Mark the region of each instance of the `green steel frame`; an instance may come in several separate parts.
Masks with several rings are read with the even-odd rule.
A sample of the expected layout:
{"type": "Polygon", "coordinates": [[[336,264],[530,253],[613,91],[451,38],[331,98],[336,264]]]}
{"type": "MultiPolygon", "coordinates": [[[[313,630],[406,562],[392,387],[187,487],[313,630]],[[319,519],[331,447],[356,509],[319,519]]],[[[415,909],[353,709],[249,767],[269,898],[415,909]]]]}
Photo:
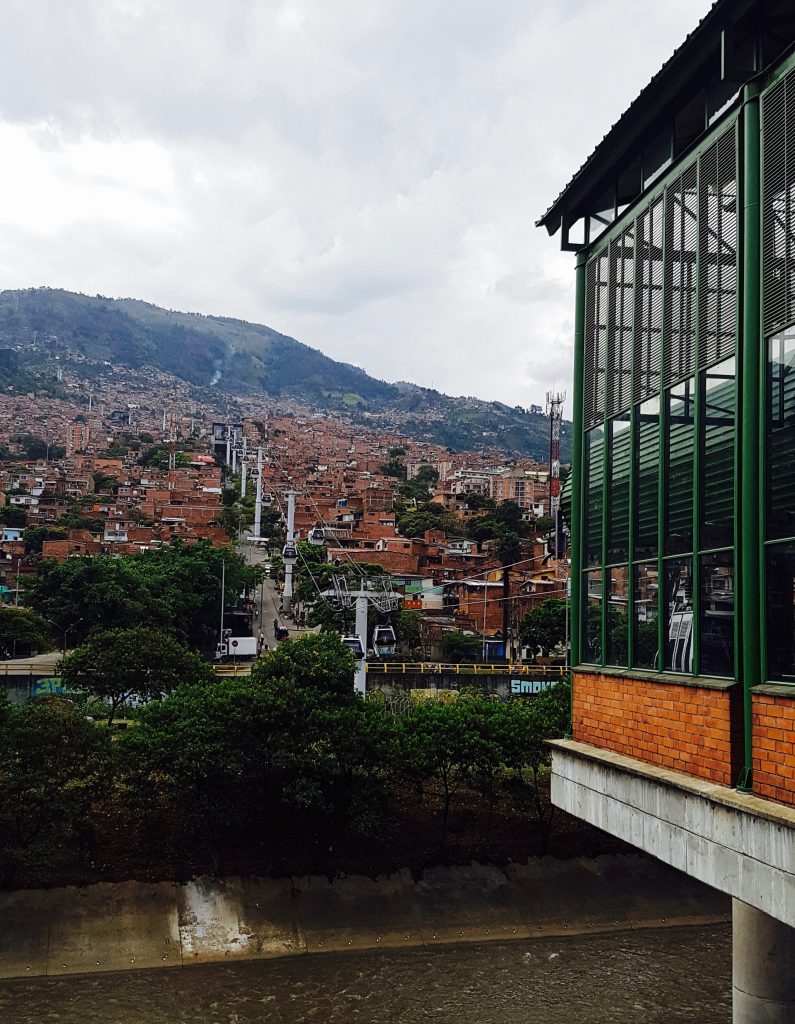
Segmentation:
{"type": "Polygon", "coordinates": [[[741,626],[741,661],[744,720],[744,765],[738,787],[744,789],[750,788],[753,762],[751,688],[760,682],[760,655],[759,610],[762,604],[760,589],[760,561],[763,556],[759,519],[760,489],[760,410],[764,410],[764,376],[761,369],[764,352],[761,343],[761,184],[759,90],[757,83],[749,83],[744,91],[741,121],[742,144],[743,248],[741,287],[742,330],[738,364],[740,388],[739,431],[741,469],[739,532],[741,537],[740,552],[739,622],[741,626]]]}
{"type": "MultiPolygon", "coordinates": [[[[737,225],[739,262],[736,412],[734,515],[735,666],[743,688],[744,734],[744,767],[738,786],[749,787],[752,767],[751,688],[763,680],[764,621],[762,582],[764,578],[764,502],[760,502],[760,471],[765,455],[765,342],[762,329],[761,286],[761,178],[760,87],[755,81],[745,86],[741,108],[713,127],[693,150],[677,162],[651,191],[629,209],[595,243],[577,254],[576,289],[571,545],[572,549],[571,611],[572,665],[582,664],[584,611],[588,596],[584,583],[584,451],[586,432],[583,427],[586,286],[586,264],[623,233],[635,218],[658,199],[689,163],[700,156],[734,120],[738,154],[738,196],[743,202],[737,225]]],[[[700,350],[702,339],[696,317],[694,464],[693,536],[692,555],[666,556],[664,549],[666,498],[670,483],[664,470],[668,411],[665,383],[668,289],[663,286],[658,435],[660,468],[657,515],[659,544],[656,559],[658,578],[658,671],[663,669],[667,639],[664,600],[665,563],[672,557],[691,557],[693,588],[693,672],[696,677],[701,669],[699,635],[702,546],[700,538],[702,458],[701,444],[704,428],[703,389],[700,350]]],[[[611,567],[607,562],[608,491],[611,471],[610,419],[606,412],[603,429],[601,553],[602,557],[602,608],[601,665],[607,666],[607,616],[611,586],[611,567]]],[[[628,666],[634,663],[635,604],[636,592],[635,525],[638,472],[632,443],[629,473],[629,527],[627,572],[628,666]]],[[[633,356],[630,413],[632,438],[637,437],[640,404],[634,394],[635,360],[633,356]]],[[[695,308],[700,309],[701,266],[696,265],[695,308]]],[[[662,266],[667,265],[668,231],[663,232],[662,266]]],[[[795,57],[776,72],[776,79],[795,65],[795,57]]]]}

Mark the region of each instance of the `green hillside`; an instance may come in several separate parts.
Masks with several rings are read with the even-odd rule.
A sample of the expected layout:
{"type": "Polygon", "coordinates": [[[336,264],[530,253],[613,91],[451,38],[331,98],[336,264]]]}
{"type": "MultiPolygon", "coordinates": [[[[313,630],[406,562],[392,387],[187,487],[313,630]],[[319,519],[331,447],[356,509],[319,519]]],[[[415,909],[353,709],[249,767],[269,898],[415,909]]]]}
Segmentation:
{"type": "MultiPolygon", "coordinates": [[[[31,367],[54,356],[68,353],[80,361],[74,368],[89,378],[103,362],[133,368],[151,366],[200,387],[238,394],[259,392],[271,397],[300,400],[321,411],[340,411],[374,425],[394,426],[412,436],[458,449],[496,449],[509,453],[544,458],[548,449],[548,423],[544,417],[520,409],[470,398],[456,398],[412,385],[395,385],[373,378],[357,367],[330,359],[319,351],[264,326],[235,319],[172,311],[139,300],[92,297],[53,288],[0,291],[0,385],[22,388],[31,386],[31,367]]],[[[564,459],[568,457],[568,432],[561,445],[564,459]]]]}

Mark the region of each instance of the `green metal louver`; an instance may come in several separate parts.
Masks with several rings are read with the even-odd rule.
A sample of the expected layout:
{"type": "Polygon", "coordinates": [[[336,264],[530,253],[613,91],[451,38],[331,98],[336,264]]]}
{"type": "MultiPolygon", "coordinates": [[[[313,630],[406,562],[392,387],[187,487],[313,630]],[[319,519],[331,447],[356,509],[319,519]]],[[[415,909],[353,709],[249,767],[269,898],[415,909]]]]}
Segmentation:
{"type": "Polygon", "coordinates": [[[669,186],[666,195],[666,233],[667,249],[665,275],[665,285],[667,300],[665,323],[666,344],[665,349],[664,387],[692,374],[695,368],[696,312],[696,277],[698,225],[697,166],[693,164],[669,186]]]}
{"type": "Polygon", "coordinates": [[[699,254],[700,258],[699,367],[704,368],[734,353],[737,324],[737,164],[735,132],[726,133],[702,155],[700,165],[699,254]]]}
{"type": "Polygon", "coordinates": [[[795,182],[795,75],[790,73],[764,95],[762,101],[763,223],[763,318],[765,334],[769,335],[795,319],[795,182]]]}
{"type": "Polygon", "coordinates": [[[612,284],[612,300],[610,309],[608,339],[607,415],[610,416],[629,407],[631,400],[632,366],[633,297],[634,293],[634,241],[635,233],[633,225],[610,245],[609,255],[610,277],[612,284]]]}
{"type": "Polygon", "coordinates": [[[609,281],[608,253],[604,252],[589,263],[586,273],[586,287],[587,291],[584,375],[584,425],[588,427],[603,420],[605,411],[605,374],[607,358],[608,288],[609,281]]]}
{"type": "Polygon", "coordinates": [[[662,344],[663,273],[663,200],[659,199],[637,219],[637,239],[638,251],[636,301],[637,305],[634,349],[635,373],[633,401],[639,401],[659,393],[662,344]]]}

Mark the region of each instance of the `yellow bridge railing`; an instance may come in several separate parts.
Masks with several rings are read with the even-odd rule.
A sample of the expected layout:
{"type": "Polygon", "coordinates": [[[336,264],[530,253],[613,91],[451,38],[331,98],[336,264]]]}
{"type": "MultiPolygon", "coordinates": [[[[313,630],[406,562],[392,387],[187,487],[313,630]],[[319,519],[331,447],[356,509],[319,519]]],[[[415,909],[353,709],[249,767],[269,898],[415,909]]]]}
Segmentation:
{"type": "Polygon", "coordinates": [[[388,674],[421,675],[502,675],[518,677],[543,678],[562,678],[568,675],[568,669],[562,665],[553,665],[549,666],[517,663],[450,663],[428,662],[393,662],[379,661],[367,661],[366,668],[368,675],[388,674]]]}

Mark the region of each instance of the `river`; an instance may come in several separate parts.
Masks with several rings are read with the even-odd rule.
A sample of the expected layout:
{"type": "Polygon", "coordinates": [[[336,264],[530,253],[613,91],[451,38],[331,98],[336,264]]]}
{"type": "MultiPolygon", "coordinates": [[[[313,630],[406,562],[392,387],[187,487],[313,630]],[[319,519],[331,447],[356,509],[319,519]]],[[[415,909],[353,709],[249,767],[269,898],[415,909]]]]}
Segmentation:
{"type": "Polygon", "coordinates": [[[242,1024],[425,1024],[685,1024],[727,1024],[731,1017],[729,925],[647,930],[608,935],[464,945],[453,948],[325,954],[275,960],[122,973],[0,981],[0,1020],[5,1024],[242,1024]]]}

